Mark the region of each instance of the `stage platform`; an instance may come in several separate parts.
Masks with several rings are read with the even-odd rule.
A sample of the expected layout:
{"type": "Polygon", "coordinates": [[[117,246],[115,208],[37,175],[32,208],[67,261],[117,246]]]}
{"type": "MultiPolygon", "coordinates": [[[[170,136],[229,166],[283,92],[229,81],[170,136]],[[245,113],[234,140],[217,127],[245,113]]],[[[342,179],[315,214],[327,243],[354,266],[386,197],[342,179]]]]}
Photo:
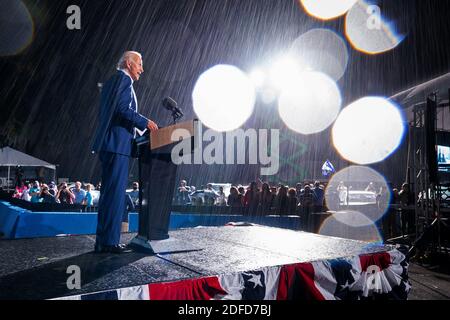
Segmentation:
{"type": "MultiPolygon", "coordinates": [[[[326,299],[360,299],[369,298],[406,299],[409,291],[408,265],[404,255],[394,247],[351,240],[328,237],[302,232],[256,225],[248,226],[203,227],[182,229],[170,232],[171,238],[188,243],[201,250],[171,254],[148,255],[134,252],[120,255],[96,254],[92,252],[95,240],[95,236],[80,236],[0,241],[0,299],[54,299],[59,298],[83,300],[108,299],[158,300],[221,299],[245,300],[326,299]],[[70,266],[79,266],[81,289],[68,290],[67,281],[71,275],[66,272],[70,266]]],[[[122,241],[129,242],[135,234],[124,234],[122,241]]]]}

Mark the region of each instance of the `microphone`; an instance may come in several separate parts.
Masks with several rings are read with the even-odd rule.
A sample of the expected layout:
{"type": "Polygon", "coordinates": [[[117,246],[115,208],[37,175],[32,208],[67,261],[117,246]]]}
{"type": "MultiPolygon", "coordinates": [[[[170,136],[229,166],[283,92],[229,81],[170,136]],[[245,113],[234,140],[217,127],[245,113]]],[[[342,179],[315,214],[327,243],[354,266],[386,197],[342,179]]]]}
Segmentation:
{"type": "Polygon", "coordinates": [[[168,97],[164,99],[162,103],[164,108],[171,112],[178,117],[180,117],[184,116],[184,115],[180,108],[178,108],[178,105],[176,101],[169,97],[168,97]]]}

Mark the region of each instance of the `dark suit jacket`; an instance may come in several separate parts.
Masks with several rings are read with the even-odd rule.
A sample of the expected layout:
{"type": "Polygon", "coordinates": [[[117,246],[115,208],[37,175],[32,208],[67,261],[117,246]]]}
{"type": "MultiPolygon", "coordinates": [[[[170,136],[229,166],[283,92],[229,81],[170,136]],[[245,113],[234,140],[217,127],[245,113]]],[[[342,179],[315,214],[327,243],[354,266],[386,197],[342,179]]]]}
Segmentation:
{"type": "Polygon", "coordinates": [[[142,130],[146,129],[149,120],[137,112],[137,104],[132,84],[131,78],[122,71],[119,71],[105,83],[103,87],[100,106],[97,130],[92,148],[93,152],[109,152],[129,156],[131,155],[132,144],[135,133],[135,128],[142,130]]]}

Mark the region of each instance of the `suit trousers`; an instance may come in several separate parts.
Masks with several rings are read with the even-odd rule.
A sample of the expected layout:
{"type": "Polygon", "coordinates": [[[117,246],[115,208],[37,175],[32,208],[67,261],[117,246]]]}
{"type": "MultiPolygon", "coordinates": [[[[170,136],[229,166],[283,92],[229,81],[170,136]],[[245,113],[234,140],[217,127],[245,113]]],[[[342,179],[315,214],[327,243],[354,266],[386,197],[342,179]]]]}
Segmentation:
{"type": "Polygon", "coordinates": [[[126,204],[125,195],[126,197],[126,189],[128,181],[129,166],[130,156],[107,152],[100,152],[100,159],[102,167],[102,178],[101,193],[99,201],[97,232],[96,244],[103,246],[113,246],[119,244],[120,240],[122,219],[126,204]]]}

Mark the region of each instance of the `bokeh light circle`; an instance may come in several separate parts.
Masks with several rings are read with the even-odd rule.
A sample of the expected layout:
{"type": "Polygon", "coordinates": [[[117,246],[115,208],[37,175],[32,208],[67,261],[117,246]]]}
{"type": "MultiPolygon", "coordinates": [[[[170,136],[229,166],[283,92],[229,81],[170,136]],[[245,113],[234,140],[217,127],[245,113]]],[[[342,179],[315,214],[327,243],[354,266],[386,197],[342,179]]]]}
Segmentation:
{"type": "Polygon", "coordinates": [[[359,212],[354,211],[352,212],[338,212],[326,219],[321,226],[318,233],[321,235],[356,240],[380,244],[384,241],[376,225],[369,220],[369,219],[359,212]],[[352,226],[344,221],[355,220],[361,223],[361,226],[352,226]]]}
{"type": "Polygon", "coordinates": [[[317,28],[309,31],[303,34],[294,41],[290,49],[290,55],[299,61],[304,61],[309,69],[325,73],[335,80],[339,80],[344,75],[348,65],[349,57],[348,48],[343,38],[329,29],[317,28]]]}
{"type": "Polygon", "coordinates": [[[321,132],[331,125],[339,113],[342,101],[340,91],[337,85],[331,78],[324,74],[319,72],[302,72],[291,85],[283,89],[279,98],[279,113],[281,118],[290,129],[301,134],[311,134],[321,132]]]}
{"type": "Polygon", "coordinates": [[[306,66],[304,65],[302,61],[288,54],[277,58],[273,63],[269,71],[270,81],[270,85],[280,91],[293,84],[298,78],[299,74],[306,70],[306,66]]]}
{"type": "Polygon", "coordinates": [[[327,20],[331,19],[336,18],[345,14],[358,0],[299,0],[308,14],[316,18],[323,20],[327,20]]]}
{"type": "Polygon", "coordinates": [[[256,88],[258,88],[262,87],[265,83],[266,79],[266,75],[263,70],[258,69],[254,69],[249,75],[250,78],[256,88]]]}
{"type": "Polygon", "coordinates": [[[194,88],[192,97],[194,110],[197,115],[204,125],[211,129],[221,132],[231,131],[239,128],[246,122],[253,112],[256,96],[255,88],[252,82],[246,74],[236,67],[229,65],[217,65],[208,70],[201,75],[197,81],[194,88]]]}
{"type": "Polygon", "coordinates": [[[329,210],[336,213],[333,217],[342,223],[354,227],[361,227],[369,225],[379,220],[386,212],[390,202],[391,194],[387,183],[384,177],[376,171],[368,167],[362,166],[350,166],[334,174],[330,180],[326,189],[325,196],[326,204],[329,210]]]}
{"type": "Polygon", "coordinates": [[[351,44],[356,50],[369,54],[379,54],[390,50],[398,46],[404,38],[403,36],[397,34],[392,24],[385,22],[382,17],[379,7],[375,6],[371,6],[363,0],[361,0],[356,3],[346,15],[345,26],[345,32],[348,39],[351,44]]]}
{"type": "Polygon", "coordinates": [[[273,88],[269,87],[266,87],[262,89],[260,94],[260,98],[263,103],[267,105],[275,103],[277,99],[277,93],[273,88]]]}
{"type": "Polygon", "coordinates": [[[403,117],[399,108],[387,99],[380,97],[365,97],[351,104],[342,110],[333,127],[332,134],[333,142],[335,147],[342,157],[352,162],[359,164],[369,164],[379,162],[385,159],[393,153],[399,146],[404,136],[405,128],[403,117]]]}
{"type": "Polygon", "coordinates": [[[15,55],[19,53],[29,46],[33,38],[34,28],[33,20],[27,8],[23,2],[19,0],[0,0],[0,56],[6,56],[15,55]]]}

